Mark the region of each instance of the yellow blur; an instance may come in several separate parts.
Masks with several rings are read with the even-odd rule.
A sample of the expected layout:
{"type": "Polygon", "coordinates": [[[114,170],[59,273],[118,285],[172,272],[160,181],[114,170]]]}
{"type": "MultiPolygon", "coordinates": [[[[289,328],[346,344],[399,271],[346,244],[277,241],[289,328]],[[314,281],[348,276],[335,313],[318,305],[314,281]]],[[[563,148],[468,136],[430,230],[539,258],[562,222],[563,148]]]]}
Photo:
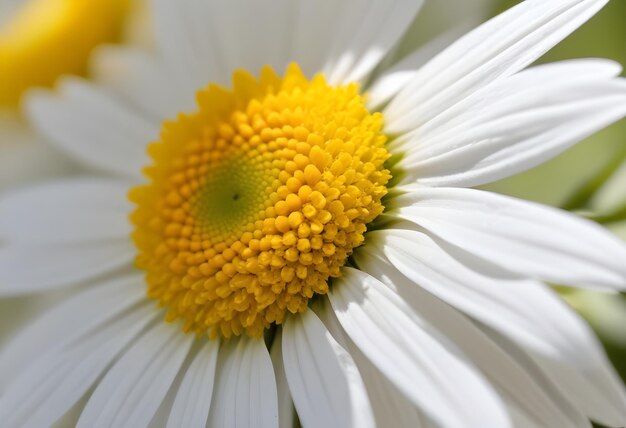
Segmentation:
{"type": "Polygon", "coordinates": [[[100,43],[115,40],[119,34],[123,18],[128,7],[128,0],[29,0],[7,23],[0,28],[0,106],[16,106],[23,91],[33,86],[50,86],[60,74],[82,74],[86,71],[87,58],[92,48],[100,43]]]}

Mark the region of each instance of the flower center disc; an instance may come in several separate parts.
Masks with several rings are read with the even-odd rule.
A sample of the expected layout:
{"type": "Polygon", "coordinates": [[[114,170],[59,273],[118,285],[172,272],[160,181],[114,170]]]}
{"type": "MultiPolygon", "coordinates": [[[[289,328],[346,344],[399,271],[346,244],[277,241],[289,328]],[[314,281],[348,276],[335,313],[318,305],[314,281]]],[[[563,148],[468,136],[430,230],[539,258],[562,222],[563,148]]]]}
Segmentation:
{"type": "Polygon", "coordinates": [[[199,111],[164,124],[160,141],[148,147],[154,163],[145,170],[150,182],[131,191],[130,198],[137,206],[131,218],[135,228],[133,238],[138,249],[137,266],[147,272],[148,295],[167,307],[169,320],[183,320],[185,330],[225,337],[244,334],[259,337],[267,327],[283,322],[287,313],[303,312],[313,295],[328,293],[328,278],[338,277],[352,250],[363,242],[367,225],[383,211],[382,199],[391,173],[383,166],[389,155],[385,148],[386,137],[381,133],[383,118],[380,113],[369,114],[356,83],[332,88],[321,74],[309,81],[293,64],[282,79],[271,68],[264,68],[258,80],[245,71],[234,72],[232,92],[213,85],[197,93],[199,111]]]}

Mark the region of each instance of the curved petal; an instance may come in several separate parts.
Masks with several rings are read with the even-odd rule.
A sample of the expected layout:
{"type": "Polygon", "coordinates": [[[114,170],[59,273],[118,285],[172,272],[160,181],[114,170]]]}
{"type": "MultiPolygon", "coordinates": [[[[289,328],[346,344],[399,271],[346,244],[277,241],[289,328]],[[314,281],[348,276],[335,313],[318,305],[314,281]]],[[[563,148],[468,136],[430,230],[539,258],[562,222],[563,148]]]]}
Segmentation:
{"type": "Polygon", "coordinates": [[[590,418],[606,426],[617,427],[626,426],[626,391],[623,383],[604,354],[602,346],[597,340],[591,331],[585,328],[580,330],[587,334],[591,348],[584,353],[593,358],[588,369],[584,370],[572,366],[569,361],[564,362],[551,360],[539,355],[533,355],[536,361],[545,372],[558,386],[563,394],[567,397],[590,418]]]}
{"type": "MultiPolygon", "coordinates": [[[[487,377],[497,389],[502,397],[517,405],[518,411],[523,413],[543,426],[561,426],[586,427],[590,425],[587,417],[567,404],[567,400],[553,388],[545,388],[545,376],[527,368],[518,362],[466,317],[419,286],[424,282],[413,283],[415,276],[406,277],[381,254],[359,252],[356,260],[360,267],[381,281],[397,293],[418,313],[435,326],[459,348],[487,377]]],[[[594,351],[589,352],[583,347],[584,343],[577,341],[578,346],[572,352],[561,357],[551,357],[566,364],[576,364],[580,370],[589,369],[597,364],[583,361],[585,356],[593,356],[594,351]],[[582,355],[578,361],[572,361],[577,351],[582,355]]],[[[614,391],[606,387],[603,395],[612,398],[612,402],[616,403],[614,391]]],[[[421,249],[416,244],[414,251],[422,255],[421,249]]],[[[421,270],[421,265],[415,263],[414,270],[421,270]]],[[[453,271],[455,264],[451,263],[447,268],[453,271]]],[[[443,281],[440,288],[444,288],[449,284],[443,281]]],[[[512,340],[518,340],[517,335],[511,335],[512,340]]],[[[492,309],[486,305],[484,312],[492,309]]],[[[416,239],[418,237],[409,235],[408,238],[416,239]]],[[[506,330],[501,328],[504,335],[506,330]]],[[[538,337],[542,333],[535,333],[538,337]]]]}
{"type": "Polygon", "coordinates": [[[271,348],[270,354],[272,361],[276,378],[277,388],[278,408],[279,428],[293,428],[296,418],[295,409],[285,372],[282,348],[282,329],[278,329],[274,337],[271,348]]]}
{"type": "Polygon", "coordinates": [[[387,2],[371,2],[360,0],[352,0],[339,3],[328,0],[315,2],[284,0],[275,0],[267,2],[248,2],[243,0],[212,2],[188,2],[182,3],[156,0],[154,4],[158,45],[174,73],[174,79],[182,86],[186,80],[196,90],[212,81],[222,84],[228,83],[232,71],[243,68],[255,74],[266,64],[280,72],[292,61],[297,62],[309,77],[325,69],[332,82],[352,81],[364,79],[403,34],[422,4],[421,0],[395,0],[387,2]]]}
{"type": "Polygon", "coordinates": [[[129,186],[127,182],[93,178],[82,178],[53,182],[10,193],[0,198],[0,210],[3,214],[0,223],[0,266],[0,294],[9,295],[33,292],[77,283],[106,273],[130,263],[135,251],[128,237],[131,230],[127,217],[131,207],[126,198],[126,193],[129,186]]]}
{"type": "Polygon", "coordinates": [[[64,152],[89,166],[114,174],[140,180],[142,168],[149,162],[145,147],[159,136],[160,123],[145,120],[137,110],[129,108],[124,103],[86,82],[75,78],[65,78],[59,86],[60,96],[40,91],[31,92],[26,99],[26,111],[31,121],[41,134],[45,135],[64,152]]]}
{"type": "Polygon", "coordinates": [[[371,362],[415,404],[435,421],[447,427],[510,426],[503,404],[485,379],[476,371],[450,342],[411,310],[403,300],[370,275],[350,268],[344,268],[344,278],[335,284],[329,296],[333,308],[342,326],[354,342],[371,362]]]}
{"type": "Polygon", "coordinates": [[[148,425],[158,408],[175,378],[187,355],[193,339],[191,335],[183,334],[178,325],[159,323],[143,335],[116,363],[105,376],[94,391],[81,415],[77,425],[78,428],[92,428],[117,426],[144,427],[148,425]]]}
{"type": "Polygon", "coordinates": [[[486,87],[501,78],[512,75],[532,63],[591,17],[606,4],[608,0],[527,0],[489,21],[463,37],[423,67],[408,85],[396,97],[384,111],[388,132],[398,134],[414,130],[443,112],[469,95],[486,87]]]}
{"type": "Polygon", "coordinates": [[[240,337],[235,344],[233,339],[221,347],[217,371],[218,375],[214,397],[211,407],[208,426],[242,428],[254,427],[265,428],[278,428],[278,411],[276,381],[270,356],[263,340],[240,337]]]}
{"type": "Polygon", "coordinates": [[[549,361],[543,357],[520,347],[508,338],[489,328],[482,327],[491,338],[495,342],[529,371],[541,370],[542,375],[549,379],[549,383],[545,385],[544,390],[555,386],[563,396],[567,397],[568,402],[574,405],[577,410],[583,412],[590,418],[604,425],[614,427],[621,427],[625,425],[625,416],[626,402],[623,398],[623,387],[616,384],[621,382],[609,364],[599,370],[583,371],[555,361],[549,361]],[[616,386],[621,393],[615,394],[610,390],[616,386]],[[607,383],[608,378],[612,379],[607,383]]]}
{"type": "Polygon", "coordinates": [[[208,417],[212,398],[219,344],[217,340],[210,340],[204,344],[185,373],[181,384],[176,393],[173,405],[167,423],[167,427],[205,427],[208,417]]]}
{"type": "Polygon", "coordinates": [[[550,290],[540,282],[510,278],[494,278],[485,275],[447,253],[430,237],[420,232],[394,229],[374,232],[367,236],[372,245],[363,247],[355,256],[358,261],[382,256],[407,278],[424,289],[474,318],[507,336],[526,348],[555,360],[570,360],[574,366],[585,368],[598,359],[591,356],[598,347],[595,340],[584,323],[550,290]],[[378,248],[382,248],[383,254],[378,253],[378,248]]]}
{"type": "Polygon", "coordinates": [[[423,0],[395,0],[382,2],[356,1],[345,2],[347,14],[343,15],[341,31],[333,36],[333,48],[329,52],[330,61],[326,65],[324,70],[330,82],[340,83],[364,80],[374,68],[399,40],[415,17],[423,4],[423,0]],[[361,17],[353,16],[360,13],[361,17]],[[351,17],[348,22],[347,16],[351,17]]]}
{"type": "Polygon", "coordinates": [[[414,404],[389,381],[384,374],[380,372],[346,336],[345,332],[336,317],[328,300],[319,302],[314,308],[327,329],[343,348],[347,350],[359,369],[369,397],[372,411],[379,426],[391,426],[395,428],[429,428],[437,426],[425,417],[414,404]]]}
{"type": "Polygon", "coordinates": [[[68,174],[74,171],[76,167],[67,157],[62,155],[58,150],[43,142],[41,137],[31,128],[18,112],[4,108],[0,112],[0,150],[2,154],[0,158],[0,192],[5,192],[13,188],[68,174]]]}
{"type": "Polygon", "coordinates": [[[4,195],[0,199],[0,211],[2,215],[0,222],[0,240],[15,245],[25,245],[38,246],[50,244],[80,243],[100,240],[123,239],[129,236],[131,231],[128,215],[132,207],[126,196],[130,186],[127,182],[93,178],[57,181],[36,186],[4,195]]]}
{"type": "Polygon", "coordinates": [[[44,426],[51,426],[72,407],[88,390],[122,350],[157,314],[154,308],[145,305],[128,314],[68,342],[63,345],[45,353],[8,387],[6,393],[3,397],[5,403],[11,410],[3,420],[5,425],[36,428],[44,426]]]}
{"type": "Polygon", "coordinates": [[[626,245],[599,225],[562,211],[537,204],[474,189],[426,188],[415,186],[402,188],[407,192],[394,202],[400,207],[394,215],[417,224],[450,245],[522,276],[544,280],[558,284],[606,289],[626,290],[626,245]]]}
{"type": "Polygon", "coordinates": [[[282,346],[285,371],[294,402],[301,422],[307,426],[375,427],[375,423],[370,410],[371,406],[361,378],[357,368],[347,351],[339,345],[313,311],[308,311],[290,318],[283,327],[282,346]]]}
{"type": "Polygon", "coordinates": [[[405,180],[431,186],[476,186],[507,177],[531,168],[557,155],[597,131],[626,116],[626,79],[613,79],[622,70],[618,64],[604,60],[574,60],[531,68],[492,85],[487,89],[464,100],[413,133],[399,138],[395,141],[396,149],[406,154],[398,164],[407,172],[405,180]]]}
{"type": "Polygon", "coordinates": [[[132,275],[112,280],[79,292],[70,298],[36,319],[4,346],[2,353],[2,363],[0,367],[0,385],[5,385],[28,364],[47,350],[83,336],[90,330],[96,330],[145,298],[145,288],[142,277],[138,275],[132,275]]]}
{"type": "Polygon", "coordinates": [[[93,55],[92,66],[95,76],[95,81],[104,86],[105,90],[110,91],[147,117],[158,123],[173,118],[180,112],[192,111],[196,108],[195,95],[196,91],[205,86],[206,82],[193,89],[178,84],[173,79],[171,70],[166,67],[163,58],[152,55],[136,48],[124,47],[114,45],[99,47],[93,55]]]}
{"type": "Polygon", "coordinates": [[[136,251],[128,239],[116,240],[88,243],[49,245],[34,247],[17,247],[9,246],[0,248],[0,295],[10,296],[41,291],[58,287],[73,285],[89,279],[93,279],[126,265],[130,265],[136,251]]]}
{"type": "Polygon", "coordinates": [[[371,111],[376,111],[380,106],[385,104],[405,87],[415,76],[420,68],[441,51],[452,43],[459,35],[459,29],[453,27],[453,29],[440,35],[426,43],[420,47],[396,64],[382,72],[376,79],[370,88],[367,89],[368,97],[368,104],[371,111]]]}
{"type": "Polygon", "coordinates": [[[353,355],[363,376],[368,392],[371,397],[372,409],[376,416],[378,421],[378,426],[388,426],[396,428],[435,428],[437,425],[426,418],[410,400],[405,396],[377,369],[362,355],[353,355]]]}

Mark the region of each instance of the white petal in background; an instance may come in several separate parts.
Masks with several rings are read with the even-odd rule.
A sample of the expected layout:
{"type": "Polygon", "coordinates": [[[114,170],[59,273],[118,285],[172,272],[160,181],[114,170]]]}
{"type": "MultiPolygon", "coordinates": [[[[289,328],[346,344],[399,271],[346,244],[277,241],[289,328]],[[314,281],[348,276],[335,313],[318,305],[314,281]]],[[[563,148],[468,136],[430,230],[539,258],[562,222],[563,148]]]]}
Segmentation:
{"type": "Polygon", "coordinates": [[[374,428],[375,424],[366,391],[357,368],[348,352],[334,339],[313,311],[309,311],[291,318],[285,323],[282,339],[285,371],[291,392],[300,420],[304,427],[330,426],[374,428]]]}
{"type": "Polygon", "coordinates": [[[120,241],[107,241],[98,243],[49,245],[40,247],[20,248],[0,248],[0,295],[7,297],[48,290],[55,288],[78,284],[87,280],[103,276],[110,272],[130,264],[135,254],[135,250],[130,242],[120,241]]]}
{"type": "Polygon", "coordinates": [[[454,247],[518,274],[559,284],[583,287],[593,287],[603,290],[622,290],[626,288],[626,245],[599,225],[566,212],[533,203],[474,189],[430,188],[412,186],[403,188],[407,192],[395,201],[399,207],[394,215],[412,222],[426,229],[429,233],[454,247]]]}
{"type": "Polygon", "coordinates": [[[336,284],[329,296],[335,314],[348,335],[374,365],[400,390],[431,419],[447,427],[510,426],[503,404],[486,380],[450,342],[409,308],[405,302],[376,279],[365,273],[345,267],[343,279],[336,284]]]}
{"type": "Polygon", "coordinates": [[[95,80],[110,92],[133,108],[137,113],[156,124],[175,118],[178,113],[191,111],[195,110],[195,90],[183,90],[172,81],[172,74],[165,66],[163,59],[138,49],[134,48],[112,45],[98,48],[93,55],[92,66],[95,80]]]}
{"type": "Polygon", "coordinates": [[[128,182],[95,178],[79,178],[71,180],[54,181],[7,193],[0,197],[0,211],[2,215],[0,222],[0,240],[15,245],[29,245],[36,246],[48,244],[80,243],[92,241],[127,238],[131,231],[128,216],[133,208],[126,195],[131,186],[128,182]]]}
{"type": "Polygon", "coordinates": [[[10,411],[4,421],[8,427],[36,428],[51,425],[71,408],[89,389],[117,356],[157,314],[151,306],[146,305],[97,328],[86,331],[84,335],[47,350],[35,363],[31,365],[7,388],[7,393],[3,396],[4,403],[10,411]]]}
{"type": "Polygon", "coordinates": [[[209,419],[209,426],[222,427],[245,428],[252,426],[263,428],[279,428],[276,380],[270,356],[263,339],[253,339],[242,337],[236,341],[232,340],[221,347],[217,370],[217,375],[209,419]]]}
{"type": "MultiPolygon", "coordinates": [[[[597,190],[590,201],[590,210],[595,213],[606,214],[613,212],[626,206],[626,192],[624,192],[624,188],[626,188],[626,161],[621,166],[610,178],[604,185],[597,190]]],[[[624,238],[626,241],[626,234],[624,238]]]]}
{"type": "Polygon", "coordinates": [[[85,81],[77,78],[65,78],[57,85],[60,96],[42,91],[31,91],[26,98],[26,112],[33,126],[66,154],[91,167],[114,174],[138,180],[142,178],[141,169],[149,162],[145,146],[159,137],[160,123],[145,119],[140,112],[128,107],[125,103],[105,91],[92,86],[85,81]]]}
{"type": "Polygon", "coordinates": [[[77,165],[55,148],[45,143],[42,137],[37,135],[19,115],[17,111],[4,111],[0,109],[0,193],[12,189],[37,182],[37,181],[65,176],[76,171],[77,165]]]}
{"type": "Polygon", "coordinates": [[[131,262],[135,251],[129,238],[130,226],[127,218],[132,207],[125,197],[129,187],[125,182],[100,179],[78,179],[55,182],[9,193],[0,198],[0,242],[6,245],[0,247],[0,294],[15,295],[69,285],[109,272],[131,262]]]}
{"type": "Polygon", "coordinates": [[[45,351],[61,344],[66,341],[75,339],[82,336],[91,329],[96,329],[109,322],[124,311],[144,300],[145,288],[141,275],[132,275],[101,283],[82,291],[75,291],[73,296],[68,297],[61,303],[45,312],[35,319],[6,344],[2,351],[2,364],[0,364],[0,386],[5,386],[29,364],[45,351]]]}
{"type": "Polygon", "coordinates": [[[413,20],[423,4],[423,0],[395,0],[383,2],[371,2],[359,0],[352,0],[345,3],[347,13],[364,13],[359,19],[350,19],[358,26],[354,29],[344,24],[340,31],[333,38],[333,44],[329,52],[329,58],[333,58],[332,63],[327,63],[324,68],[325,74],[330,82],[348,82],[364,80],[374,68],[400,39],[413,20]]]}

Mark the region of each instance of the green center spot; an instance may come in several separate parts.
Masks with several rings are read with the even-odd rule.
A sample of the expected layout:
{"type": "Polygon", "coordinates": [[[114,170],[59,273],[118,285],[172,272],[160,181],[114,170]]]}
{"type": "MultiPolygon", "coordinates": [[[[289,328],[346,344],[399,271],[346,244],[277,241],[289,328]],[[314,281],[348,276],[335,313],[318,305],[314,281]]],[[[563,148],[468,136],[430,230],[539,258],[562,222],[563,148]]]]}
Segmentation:
{"type": "Polygon", "coordinates": [[[267,198],[267,189],[271,184],[271,180],[260,166],[248,159],[239,157],[222,161],[219,166],[208,174],[206,182],[199,193],[196,207],[205,232],[217,238],[237,232],[243,227],[254,220],[264,208],[267,198]]]}

